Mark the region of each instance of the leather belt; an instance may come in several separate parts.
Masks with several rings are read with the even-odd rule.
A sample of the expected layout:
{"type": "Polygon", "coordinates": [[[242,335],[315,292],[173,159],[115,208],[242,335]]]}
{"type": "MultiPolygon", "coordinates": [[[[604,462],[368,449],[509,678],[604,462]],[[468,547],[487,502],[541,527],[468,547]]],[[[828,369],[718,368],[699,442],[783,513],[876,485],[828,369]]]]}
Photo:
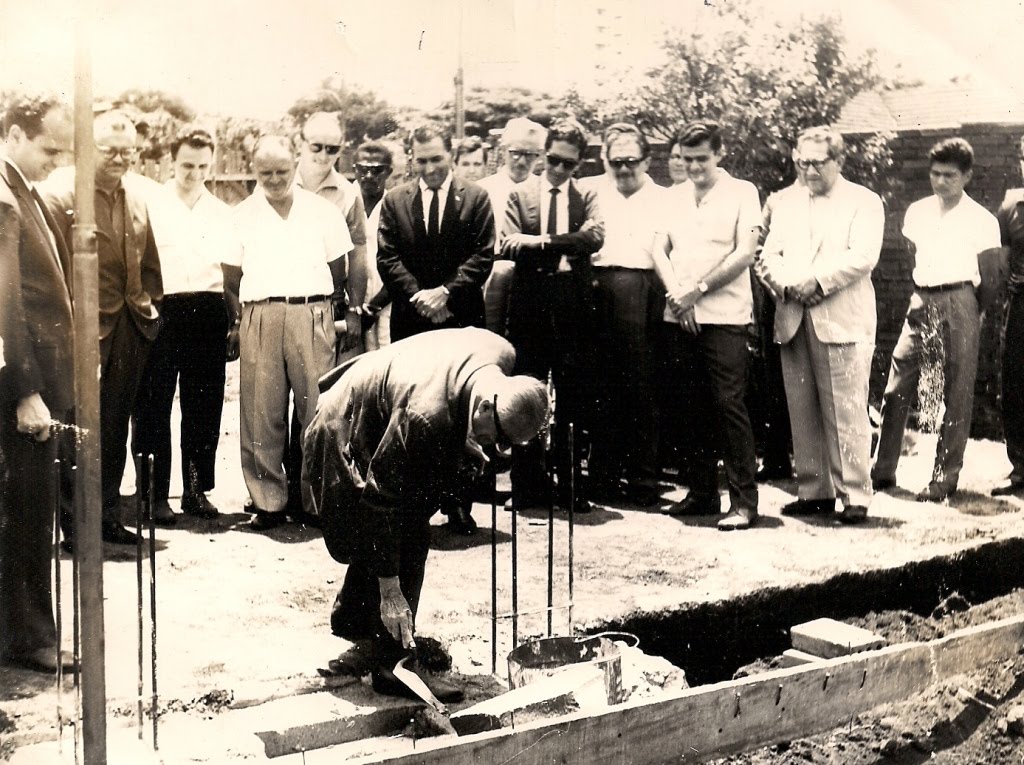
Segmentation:
{"type": "Polygon", "coordinates": [[[327,301],[331,300],[333,296],[327,295],[313,295],[311,296],[274,296],[251,302],[258,303],[285,303],[290,305],[305,304],[327,301]]]}
{"type": "Polygon", "coordinates": [[[963,281],[933,286],[923,286],[915,285],[915,290],[924,293],[938,293],[959,290],[967,287],[974,288],[973,282],[969,281],[963,281]]]}

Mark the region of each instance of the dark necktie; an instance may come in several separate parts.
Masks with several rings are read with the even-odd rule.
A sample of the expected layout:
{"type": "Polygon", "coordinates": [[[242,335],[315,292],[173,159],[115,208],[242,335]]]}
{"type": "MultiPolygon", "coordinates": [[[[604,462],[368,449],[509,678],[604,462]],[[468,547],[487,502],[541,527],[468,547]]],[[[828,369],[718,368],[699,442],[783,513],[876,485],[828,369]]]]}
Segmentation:
{"type": "Polygon", "coordinates": [[[439,233],[439,190],[432,189],[432,197],[429,208],[427,234],[429,238],[433,239],[438,237],[439,233]]]}
{"type": "Polygon", "coordinates": [[[548,213],[546,232],[549,235],[557,235],[557,196],[559,192],[558,188],[552,187],[550,190],[550,199],[548,213]]]}

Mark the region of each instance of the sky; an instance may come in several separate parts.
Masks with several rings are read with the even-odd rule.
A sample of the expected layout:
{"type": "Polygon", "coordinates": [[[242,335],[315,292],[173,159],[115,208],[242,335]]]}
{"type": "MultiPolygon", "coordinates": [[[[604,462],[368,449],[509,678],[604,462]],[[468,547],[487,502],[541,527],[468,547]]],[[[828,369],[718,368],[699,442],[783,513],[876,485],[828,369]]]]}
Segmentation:
{"type": "MultiPolygon", "coordinates": [[[[604,38],[619,43],[625,52],[616,59],[638,75],[659,59],[658,43],[667,30],[699,27],[707,3],[731,0],[365,0],[41,0],[22,3],[0,0],[0,88],[72,91],[75,29],[91,29],[94,93],[110,97],[128,88],[156,88],[178,95],[199,112],[276,120],[301,96],[314,92],[325,77],[338,76],[351,86],[368,89],[396,105],[433,108],[452,96],[461,27],[462,57],[467,87],[518,84],[559,93],[571,85],[586,93],[593,88],[597,23],[605,23],[604,38]],[[599,4],[608,10],[600,17],[595,12],[599,4]]],[[[802,13],[838,12],[853,50],[875,48],[883,71],[934,82],[967,76],[984,85],[1004,89],[1009,97],[1024,98],[1011,73],[1024,71],[1024,48],[1000,39],[1000,30],[1023,28],[1024,0],[763,0],[784,23],[802,13]]]]}

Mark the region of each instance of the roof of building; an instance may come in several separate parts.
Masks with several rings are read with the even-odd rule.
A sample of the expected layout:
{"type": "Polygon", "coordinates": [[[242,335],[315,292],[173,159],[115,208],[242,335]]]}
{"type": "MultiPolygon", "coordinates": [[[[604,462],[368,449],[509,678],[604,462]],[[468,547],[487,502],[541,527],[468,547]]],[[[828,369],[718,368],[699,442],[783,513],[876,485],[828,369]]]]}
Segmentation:
{"type": "Polygon", "coordinates": [[[992,123],[1024,124],[1024,105],[1007,92],[993,87],[986,88],[974,83],[950,83],[941,85],[923,85],[899,89],[863,92],[847,104],[836,126],[842,133],[871,133],[876,132],[957,128],[965,124],[992,123]]]}

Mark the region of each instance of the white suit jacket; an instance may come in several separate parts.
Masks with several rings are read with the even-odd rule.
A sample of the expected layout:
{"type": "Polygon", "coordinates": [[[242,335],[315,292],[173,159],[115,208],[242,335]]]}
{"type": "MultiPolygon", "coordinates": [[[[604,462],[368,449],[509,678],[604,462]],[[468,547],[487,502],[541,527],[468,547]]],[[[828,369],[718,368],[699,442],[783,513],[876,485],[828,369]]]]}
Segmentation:
{"type": "MultiPolygon", "coordinates": [[[[874,291],[870,275],[879,258],[884,232],[884,211],[880,196],[839,176],[830,195],[829,213],[812,236],[810,196],[806,187],[797,183],[773,195],[769,233],[762,252],[762,258],[770,273],[784,285],[793,285],[813,275],[826,295],[820,304],[806,309],[818,340],[828,344],[874,341],[877,321],[874,291]]],[[[803,318],[805,308],[800,302],[778,300],[775,321],[775,341],[782,344],[788,343],[796,333],[803,318]]]]}

